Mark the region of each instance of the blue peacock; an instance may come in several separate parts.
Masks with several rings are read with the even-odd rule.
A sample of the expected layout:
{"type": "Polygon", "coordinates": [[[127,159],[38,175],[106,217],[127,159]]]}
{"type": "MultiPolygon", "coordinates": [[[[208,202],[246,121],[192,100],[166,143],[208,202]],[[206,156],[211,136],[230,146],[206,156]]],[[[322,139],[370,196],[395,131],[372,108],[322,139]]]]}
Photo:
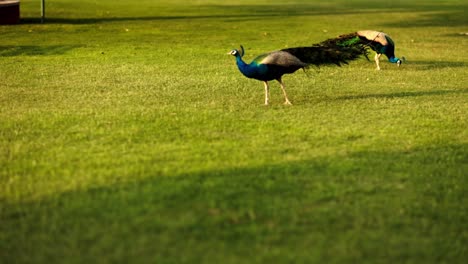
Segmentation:
{"type": "Polygon", "coordinates": [[[238,68],[244,76],[258,80],[263,81],[265,90],[265,105],[269,105],[269,86],[268,81],[277,80],[281,87],[285,100],[284,105],[292,105],[288,98],[282,78],[283,74],[290,74],[295,72],[300,69],[304,69],[312,65],[318,66],[323,65],[336,65],[340,66],[358,58],[362,55],[367,57],[367,49],[361,45],[338,45],[333,42],[329,41],[304,47],[289,48],[271,52],[258,56],[249,64],[245,63],[242,58],[244,55],[244,49],[241,45],[239,50],[235,49],[229,52],[228,54],[235,56],[238,68]]]}
{"type": "Polygon", "coordinates": [[[355,46],[362,46],[367,47],[371,49],[376,52],[374,59],[376,64],[377,70],[381,70],[380,65],[380,58],[383,53],[387,56],[389,62],[398,64],[396,66],[400,66],[405,59],[403,56],[402,59],[395,56],[395,44],[393,40],[386,33],[372,30],[363,30],[359,31],[342,35],[337,38],[333,38],[322,42],[322,45],[329,45],[348,46],[346,47],[355,46]]]}

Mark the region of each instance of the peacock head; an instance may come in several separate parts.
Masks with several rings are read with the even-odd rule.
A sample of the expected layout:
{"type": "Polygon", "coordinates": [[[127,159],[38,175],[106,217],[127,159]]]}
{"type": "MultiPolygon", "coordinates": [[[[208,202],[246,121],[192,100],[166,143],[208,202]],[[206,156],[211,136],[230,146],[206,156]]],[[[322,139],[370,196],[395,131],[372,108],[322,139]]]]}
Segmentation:
{"type": "Polygon", "coordinates": [[[407,59],[403,56],[402,58],[397,61],[397,65],[399,68],[402,63],[403,62],[407,61],[405,60],[407,59]]]}
{"type": "Polygon", "coordinates": [[[242,45],[240,45],[240,50],[235,49],[231,50],[228,54],[232,55],[237,57],[238,56],[242,58],[244,54],[244,49],[242,45]]]}
{"type": "Polygon", "coordinates": [[[396,63],[399,68],[401,64],[406,61],[405,57],[400,58],[402,59],[396,57],[392,57],[388,60],[392,63],[396,63]]]}

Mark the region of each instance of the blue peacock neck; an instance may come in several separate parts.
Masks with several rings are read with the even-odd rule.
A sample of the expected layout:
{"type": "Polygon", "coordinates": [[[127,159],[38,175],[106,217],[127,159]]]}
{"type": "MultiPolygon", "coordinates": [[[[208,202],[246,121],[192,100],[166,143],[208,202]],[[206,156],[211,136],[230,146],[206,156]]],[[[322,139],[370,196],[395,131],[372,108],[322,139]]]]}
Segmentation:
{"type": "Polygon", "coordinates": [[[251,65],[247,64],[244,62],[239,54],[237,54],[236,57],[236,63],[238,67],[238,68],[243,75],[249,78],[251,78],[253,77],[255,73],[255,69],[251,65]]]}
{"type": "Polygon", "coordinates": [[[237,54],[236,57],[236,63],[239,69],[243,68],[244,67],[248,65],[244,62],[239,54],[237,54]]]}
{"type": "Polygon", "coordinates": [[[399,60],[400,62],[400,59],[396,57],[391,57],[387,60],[389,60],[389,62],[394,63],[398,63],[399,60]]]}

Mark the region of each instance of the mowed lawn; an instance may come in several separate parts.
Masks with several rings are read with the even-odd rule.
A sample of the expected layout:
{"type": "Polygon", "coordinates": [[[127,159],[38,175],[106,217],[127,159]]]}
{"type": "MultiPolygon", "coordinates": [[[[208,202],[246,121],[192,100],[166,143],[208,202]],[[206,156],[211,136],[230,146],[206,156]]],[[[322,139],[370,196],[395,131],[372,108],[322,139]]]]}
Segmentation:
{"type": "Polygon", "coordinates": [[[0,27],[0,263],[466,263],[468,252],[468,34],[467,1],[445,0],[430,1],[312,0],[155,1],[67,0],[47,1],[47,23],[39,24],[40,1],[21,0],[22,24],[0,27]],[[396,55],[408,59],[400,68],[382,58],[380,71],[376,71],[374,62],[363,58],[343,67],[325,66],[283,77],[293,106],[284,106],[278,83],[271,83],[271,106],[263,106],[263,83],[241,76],[229,51],[244,45],[246,62],[263,53],[288,47],[303,46],[362,29],[383,30],[396,41],[396,55]]]}

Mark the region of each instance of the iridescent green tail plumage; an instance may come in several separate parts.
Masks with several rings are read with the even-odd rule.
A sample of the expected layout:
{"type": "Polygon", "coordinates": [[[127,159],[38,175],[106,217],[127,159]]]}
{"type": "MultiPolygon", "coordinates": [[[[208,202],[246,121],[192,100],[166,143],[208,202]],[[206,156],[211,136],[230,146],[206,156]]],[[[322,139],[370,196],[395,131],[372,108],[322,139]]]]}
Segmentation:
{"type": "Polygon", "coordinates": [[[319,45],[330,46],[342,46],[347,47],[362,44],[361,41],[360,37],[358,36],[356,32],[353,33],[341,35],[335,38],[331,38],[326,40],[319,43],[319,45]]]}
{"type": "Polygon", "coordinates": [[[364,46],[351,44],[351,45],[341,43],[341,41],[336,41],[336,39],[332,39],[313,45],[309,47],[304,47],[284,49],[281,51],[285,51],[297,57],[303,62],[317,66],[322,65],[331,64],[335,64],[339,66],[342,64],[346,64],[350,61],[357,59],[361,56],[365,56],[367,58],[368,53],[366,48],[364,46]]]}
{"type": "Polygon", "coordinates": [[[352,46],[362,44],[361,41],[361,39],[357,36],[352,36],[349,38],[343,38],[338,44],[338,45],[343,46],[352,46]]]}
{"type": "Polygon", "coordinates": [[[368,53],[367,49],[366,44],[360,36],[355,32],[353,33],[345,34],[340,36],[336,38],[331,38],[317,44],[315,45],[320,46],[331,47],[335,47],[335,49],[340,50],[347,51],[347,53],[363,55],[368,59],[368,53]]]}

